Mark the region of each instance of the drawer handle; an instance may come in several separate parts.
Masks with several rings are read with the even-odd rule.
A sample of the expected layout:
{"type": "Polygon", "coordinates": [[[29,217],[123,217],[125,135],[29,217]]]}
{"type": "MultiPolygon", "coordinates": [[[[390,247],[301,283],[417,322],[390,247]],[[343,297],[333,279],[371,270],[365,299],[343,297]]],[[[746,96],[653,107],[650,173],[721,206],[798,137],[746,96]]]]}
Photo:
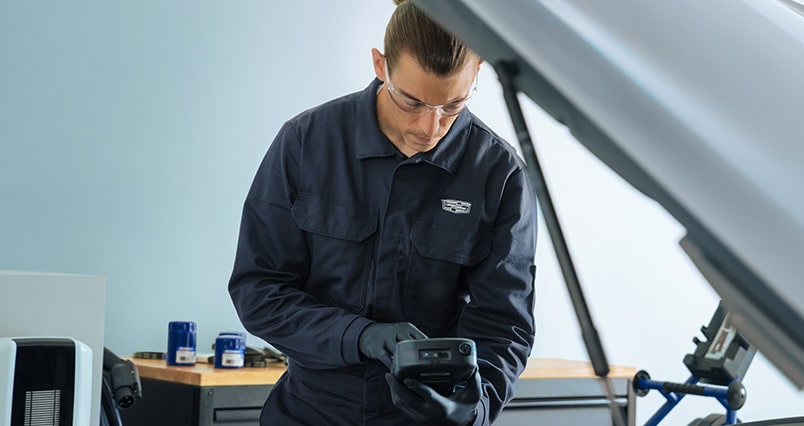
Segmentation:
{"type": "Polygon", "coordinates": [[[253,421],[258,421],[261,413],[261,407],[251,407],[247,408],[237,408],[215,409],[214,412],[214,421],[219,423],[253,421]]]}

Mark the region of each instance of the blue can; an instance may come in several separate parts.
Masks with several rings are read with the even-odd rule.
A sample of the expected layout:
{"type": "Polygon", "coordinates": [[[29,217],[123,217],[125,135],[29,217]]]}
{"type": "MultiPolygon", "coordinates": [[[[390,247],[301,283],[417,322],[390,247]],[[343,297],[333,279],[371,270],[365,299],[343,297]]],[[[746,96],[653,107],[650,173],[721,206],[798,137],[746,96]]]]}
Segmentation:
{"type": "Polygon", "coordinates": [[[234,332],[222,332],[216,337],[215,344],[214,368],[240,368],[244,366],[245,356],[245,337],[244,333],[234,332]]]}
{"type": "Polygon", "coordinates": [[[195,365],[196,361],[196,323],[191,321],[170,321],[168,330],[167,365],[175,365],[180,366],[195,365]]]}

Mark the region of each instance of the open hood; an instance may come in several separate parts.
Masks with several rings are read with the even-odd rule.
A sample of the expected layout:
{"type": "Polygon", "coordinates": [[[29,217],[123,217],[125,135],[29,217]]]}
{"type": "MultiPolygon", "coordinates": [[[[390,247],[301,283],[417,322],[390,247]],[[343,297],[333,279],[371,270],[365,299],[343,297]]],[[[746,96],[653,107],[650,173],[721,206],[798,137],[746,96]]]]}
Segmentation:
{"type": "Polygon", "coordinates": [[[504,62],[516,66],[515,86],[558,121],[566,125],[579,142],[638,190],[659,203],[687,229],[681,245],[724,302],[737,329],[799,388],[804,387],[804,166],[804,9],[797,0],[690,0],[641,2],[569,0],[414,0],[422,9],[463,40],[496,69],[504,62]]]}

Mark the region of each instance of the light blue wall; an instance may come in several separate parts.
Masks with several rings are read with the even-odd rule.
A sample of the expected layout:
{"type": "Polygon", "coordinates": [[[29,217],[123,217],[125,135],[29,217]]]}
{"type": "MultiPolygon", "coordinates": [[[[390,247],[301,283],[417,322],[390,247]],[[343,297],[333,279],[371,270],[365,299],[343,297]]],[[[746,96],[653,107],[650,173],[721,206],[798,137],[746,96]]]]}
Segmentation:
{"type": "Polygon", "coordinates": [[[208,347],[221,330],[242,329],[225,290],[236,244],[241,204],[257,166],[281,122],[300,111],[336,95],[360,89],[373,77],[369,50],[381,42],[385,22],[393,7],[391,0],[353,2],[348,11],[338,2],[304,1],[283,2],[157,1],[104,2],[87,0],[64,2],[0,2],[0,265],[0,269],[99,274],[108,278],[107,345],[125,355],[135,350],[164,350],[168,320],[196,320],[199,327],[199,342],[208,347]]]}
{"type": "MultiPolygon", "coordinates": [[[[106,346],[123,355],[139,350],[165,350],[168,320],[197,320],[200,348],[209,347],[218,331],[242,329],[225,290],[235,249],[241,204],[257,166],[281,122],[304,109],[338,95],[361,89],[373,78],[369,49],[381,46],[384,26],[393,8],[392,0],[317,1],[124,1],[76,0],[65,2],[0,0],[0,269],[78,273],[107,277],[106,346]]],[[[709,320],[718,302],[716,296],[676,244],[684,230],[658,206],[629,187],[581,147],[566,132],[525,100],[525,111],[593,315],[611,363],[647,369],[655,379],[684,381],[688,374],[681,360],[695,349],[690,340],[709,320]]],[[[541,230],[538,256],[538,333],[534,356],[588,359],[546,231],[541,230]]],[[[803,413],[804,399],[761,355],[752,365],[746,383],[750,397],[740,416],[745,420],[803,413]]],[[[485,66],[471,109],[511,142],[515,140],[493,69],[485,66]]],[[[668,424],[685,424],[691,419],[722,410],[715,401],[688,398],[668,417],[668,424]]],[[[664,400],[656,393],[638,401],[638,418],[644,421],[664,400]]]]}

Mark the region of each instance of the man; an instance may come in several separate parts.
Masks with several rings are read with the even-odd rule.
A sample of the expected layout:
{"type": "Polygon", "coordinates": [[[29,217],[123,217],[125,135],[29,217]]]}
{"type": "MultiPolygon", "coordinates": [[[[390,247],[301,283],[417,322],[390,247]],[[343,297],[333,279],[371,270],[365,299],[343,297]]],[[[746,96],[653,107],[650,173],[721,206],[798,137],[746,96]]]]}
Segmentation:
{"type": "Polygon", "coordinates": [[[249,332],[266,340],[290,357],[288,369],[267,397],[260,423],[273,425],[440,424],[491,424],[512,396],[513,385],[524,368],[533,343],[535,211],[524,167],[514,150],[465,108],[475,90],[481,59],[429,19],[410,2],[399,2],[387,27],[383,52],[371,50],[376,78],[366,89],[334,100],[304,112],[285,123],[266,154],[245,201],[237,253],[229,290],[240,318],[249,332]],[[479,370],[451,395],[443,396],[416,380],[401,382],[388,373],[396,341],[429,337],[463,337],[475,340],[479,370]]]}

